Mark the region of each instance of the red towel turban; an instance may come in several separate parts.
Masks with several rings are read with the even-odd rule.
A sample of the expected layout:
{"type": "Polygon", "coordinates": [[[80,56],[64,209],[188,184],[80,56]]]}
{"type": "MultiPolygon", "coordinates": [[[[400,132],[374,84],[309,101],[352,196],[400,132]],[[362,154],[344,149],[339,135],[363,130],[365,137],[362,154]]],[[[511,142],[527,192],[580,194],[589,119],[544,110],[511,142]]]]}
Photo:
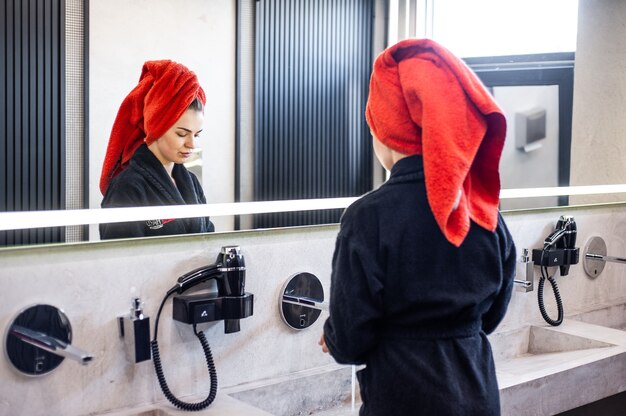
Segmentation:
{"type": "Polygon", "coordinates": [[[470,218],[483,228],[493,231],[497,225],[500,184],[498,167],[506,132],[506,117],[476,75],[458,58],[442,46],[429,39],[412,39],[402,41],[382,52],[375,61],[370,83],[370,91],[365,115],[374,136],[389,148],[406,155],[421,154],[423,158],[426,189],[428,201],[437,223],[448,241],[459,247],[470,229],[470,218]]]}
{"type": "Polygon", "coordinates": [[[161,137],[184,113],[197,97],[204,105],[206,101],[205,93],[201,87],[195,74],[183,65],[169,60],[160,60],[144,62],[138,85],[131,91],[121,104],[112,129],[104,161],[100,182],[101,193],[105,194],[111,179],[124,169],[132,156],[144,139],[148,145],[161,137]]]}

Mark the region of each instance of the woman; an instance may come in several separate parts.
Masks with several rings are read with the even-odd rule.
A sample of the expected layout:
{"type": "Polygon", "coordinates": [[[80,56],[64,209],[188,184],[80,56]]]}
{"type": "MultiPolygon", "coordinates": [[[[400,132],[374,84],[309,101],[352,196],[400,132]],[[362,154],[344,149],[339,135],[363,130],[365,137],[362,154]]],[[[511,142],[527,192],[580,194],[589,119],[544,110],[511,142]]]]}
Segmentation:
{"type": "MultiPolygon", "coordinates": [[[[169,60],[145,62],[139,83],[126,98],[119,109],[111,134],[100,181],[100,187],[104,196],[102,208],[194,204],[205,204],[206,200],[201,186],[195,175],[187,170],[183,164],[192,155],[196,140],[202,131],[205,94],[198,82],[196,75],[184,66],[169,60]]],[[[101,239],[153,236],[209,232],[214,231],[214,226],[208,217],[178,219],[160,218],[144,221],[104,224],[100,224],[101,239]]]]}
{"type": "Polygon", "coordinates": [[[499,182],[498,167],[506,130],[504,115],[475,75],[461,61],[440,45],[430,40],[405,40],[385,50],[375,61],[365,116],[372,132],[374,149],[381,164],[391,172],[390,180],[352,204],[343,215],[333,258],[329,315],[319,344],[341,364],[367,364],[358,374],[363,402],[360,415],[496,415],[500,413],[499,394],[491,349],[486,335],[495,329],[504,316],[512,291],[515,263],[515,246],[498,209],[499,182]]]}

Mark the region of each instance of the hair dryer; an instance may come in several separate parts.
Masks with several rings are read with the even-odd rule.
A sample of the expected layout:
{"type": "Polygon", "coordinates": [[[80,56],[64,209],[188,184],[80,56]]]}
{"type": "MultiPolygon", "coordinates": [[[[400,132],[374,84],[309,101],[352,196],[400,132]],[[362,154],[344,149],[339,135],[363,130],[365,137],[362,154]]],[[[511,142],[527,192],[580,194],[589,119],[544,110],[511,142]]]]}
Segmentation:
{"type": "Polygon", "coordinates": [[[209,406],[216,397],[217,389],[217,376],[209,344],[203,332],[197,330],[197,323],[224,320],[225,324],[225,334],[240,331],[240,319],[253,315],[253,294],[245,292],[245,262],[238,246],[224,246],[220,252],[215,263],[195,269],[179,277],[176,284],[167,293],[160,305],[155,322],[154,338],[151,342],[153,361],[158,380],[162,390],[167,399],[178,408],[186,410],[200,410],[209,406]],[[165,379],[161,363],[157,339],[159,318],[165,301],[173,294],[173,319],[182,322],[193,325],[194,332],[200,341],[204,352],[211,382],[211,386],[209,394],[205,400],[195,403],[189,403],[179,400],[170,390],[165,379]],[[218,293],[202,293],[183,295],[188,290],[211,279],[216,279],[218,293]]]}
{"type": "Polygon", "coordinates": [[[195,269],[179,277],[176,285],[170,291],[180,294],[203,282],[214,278],[217,280],[219,296],[243,296],[245,291],[245,265],[244,258],[238,246],[224,246],[218,255],[215,263],[195,269]]]}
{"type": "Polygon", "coordinates": [[[576,223],[573,216],[569,216],[561,215],[554,230],[544,241],[544,246],[543,250],[556,249],[566,249],[564,252],[564,258],[561,265],[559,266],[561,276],[567,275],[571,264],[575,264],[578,262],[578,258],[575,253],[573,257],[571,250],[574,250],[576,241],[577,231],[576,223]]]}
{"type": "Polygon", "coordinates": [[[577,264],[579,259],[579,249],[575,247],[577,231],[576,223],[573,217],[562,215],[557,222],[555,229],[544,241],[544,245],[542,249],[533,249],[533,260],[535,264],[540,266],[541,274],[538,286],[538,302],[540,311],[545,321],[554,326],[561,325],[564,315],[562,302],[556,281],[553,276],[549,276],[548,269],[549,266],[559,266],[561,276],[567,275],[571,264],[577,264]],[[556,320],[549,317],[545,308],[543,297],[544,284],[546,279],[549,281],[553,289],[557,305],[558,312],[558,316],[556,320]]]}
{"type": "Polygon", "coordinates": [[[231,333],[240,331],[240,319],[252,315],[253,294],[245,293],[245,262],[238,246],[224,246],[220,252],[215,263],[195,269],[179,277],[176,285],[168,293],[179,293],[173,300],[173,319],[190,324],[220,320],[224,320],[225,333],[231,333]],[[218,290],[217,294],[180,295],[184,292],[201,283],[211,279],[216,279],[218,290]]]}

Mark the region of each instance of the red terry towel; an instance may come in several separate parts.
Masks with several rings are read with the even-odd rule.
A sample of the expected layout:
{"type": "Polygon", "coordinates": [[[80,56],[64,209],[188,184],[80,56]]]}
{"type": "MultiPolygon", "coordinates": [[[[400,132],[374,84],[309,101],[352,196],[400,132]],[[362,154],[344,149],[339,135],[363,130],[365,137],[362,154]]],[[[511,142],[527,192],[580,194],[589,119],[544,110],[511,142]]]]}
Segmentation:
{"type": "Polygon", "coordinates": [[[403,154],[421,154],[423,158],[427,196],[433,214],[446,239],[456,246],[460,246],[469,230],[470,218],[483,228],[493,231],[497,225],[500,184],[498,167],[506,132],[505,116],[477,76],[462,61],[441,45],[429,39],[412,39],[402,41],[382,52],[375,61],[370,83],[370,90],[366,111],[366,117],[373,134],[386,146],[403,154]]]}
{"type": "Polygon", "coordinates": [[[104,196],[112,178],[124,169],[137,148],[141,145],[144,139],[148,145],[158,139],[182,116],[194,99],[198,98],[204,106],[206,102],[205,93],[201,87],[195,74],[183,65],[170,60],[159,60],[144,62],[138,85],[126,96],[119,109],[111,133],[103,165],[100,181],[100,190],[104,196]]]}

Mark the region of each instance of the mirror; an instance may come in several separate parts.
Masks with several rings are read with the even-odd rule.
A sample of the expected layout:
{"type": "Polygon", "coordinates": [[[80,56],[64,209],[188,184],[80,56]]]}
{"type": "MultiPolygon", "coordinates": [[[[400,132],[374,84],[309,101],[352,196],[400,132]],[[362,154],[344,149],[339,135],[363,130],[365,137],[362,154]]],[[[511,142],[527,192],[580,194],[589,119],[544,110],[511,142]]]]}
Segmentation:
{"type": "MultiPolygon", "coordinates": [[[[141,66],[145,60],[167,57],[184,63],[196,72],[209,95],[200,174],[209,203],[234,202],[235,176],[229,173],[234,171],[236,105],[234,92],[238,84],[235,50],[237,43],[237,10],[247,2],[230,0],[186,0],[183,8],[178,0],[154,0],[148,7],[144,1],[112,0],[89,0],[88,4],[89,36],[88,112],[89,127],[86,131],[89,139],[88,175],[89,179],[89,207],[99,208],[101,198],[97,184],[111,125],[121,101],[137,82],[141,66]]],[[[626,38],[620,19],[626,18],[626,6],[615,4],[591,5],[589,0],[581,0],[579,5],[577,46],[572,121],[572,142],[570,184],[575,185],[588,185],[626,182],[623,160],[626,150],[621,137],[626,119],[606,110],[624,108],[623,98],[612,92],[626,89],[626,82],[619,77],[618,63],[625,49],[613,46],[626,38]]],[[[609,196],[570,197],[570,203],[592,203],[623,199],[623,195],[609,196]]],[[[234,216],[216,218],[216,230],[234,229],[234,216]]],[[[521,176],[539,173],[537,169],[526,167],[521,176]]],[[[554,92],[541,91],[548,101],[554,92]]],[[[95,227],[90,234],[90,239],[98,239],[95,227]]]]}

